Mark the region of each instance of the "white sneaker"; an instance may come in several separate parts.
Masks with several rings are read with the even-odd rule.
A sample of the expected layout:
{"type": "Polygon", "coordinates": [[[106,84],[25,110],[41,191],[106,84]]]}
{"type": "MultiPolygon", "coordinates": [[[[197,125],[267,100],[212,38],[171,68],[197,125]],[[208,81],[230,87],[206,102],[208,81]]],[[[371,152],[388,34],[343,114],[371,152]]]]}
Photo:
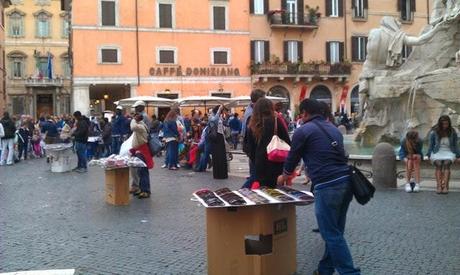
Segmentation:
{"type": "Polygon", "coordinates": [[[181,168],[180,164],[176,164],[177,169],[178,168],[181,168]]]}
{"type": "Polygon", "coordinates": [[[167,166],[168,165],[164,164],[160,167],[162,168],[166,168],[167,166]]]}
{"type": "Polygon", "coordinates": [[[406,183],[405,187],[405,191],[408,193],[412,192],[412,189],[410,183],[406,183]]]}
{"type": "Polygon", "coordinates": [[[416,183],[414,188],[413,191],[413,192],[417,192],[416,193],[420,191],[420,187],[419,183],[416,183]]]}

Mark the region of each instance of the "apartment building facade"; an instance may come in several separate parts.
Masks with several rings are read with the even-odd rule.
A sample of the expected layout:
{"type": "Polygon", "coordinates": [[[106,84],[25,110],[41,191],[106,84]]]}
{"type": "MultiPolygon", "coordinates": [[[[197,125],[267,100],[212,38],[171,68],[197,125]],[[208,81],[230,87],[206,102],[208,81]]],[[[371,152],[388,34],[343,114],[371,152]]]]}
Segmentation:
{"type": "Polygon", "coordinates": [[[73,58],[73,109],[87,113],[91,108],[97,112],[114,109],[114,102],[122,98],[143,95],[173,98],[201,95],[235,96],[250,94],[251,80],[249,67],[250,53],[248,49],[249,41],[249,13],[247,1],[209,0],[197,0],[192,3],[188,0],[94,0],[92,1],[72,1],[72,33],[71,46],[73,58]]]}
{"type": "Polygon", "coordinates": [[[70,59],[68,53],[69,21],[68,13],[61,11],[61,4],[59,0],[13,0],[11,6],[5,10],[5,43],[7,76],[6,85],[6,109],[15,115],[28,114],[37,117],[43,115],[58,115],[70,112],[70,102],[71,98],[70,81],[71,74],[70,69],[70,59]]]}
{"type": "MultiPolygon", "coordinates": [[[[366,57],[367,36],[370,30],[379,27],[382,16],[394,16],[402,22],[402,30],[411,35],[418,35],[428,21],[432,5],[431,0],[250,0],[250,22],[252,89],[260,89],[272,95],[285,97],[289,99],[288,107],[294,110],[303,98],[315,98],[329,104],[333,112],[344,111],[350,114],[356,112],[359,104],[358,87],[358,78],[366,57]]],[[[404,48],[404,58],[410,54],[411,48],[404,48]]]]}
{"type": "Polygon", "coordinates": [[[2,114],[6,110],[5,106],[6,98],[6,77],[5,54],[5,26],[4,13],[4,9],[11,5],[11,1],[9,0],[0,0],[0,56],[0,72],[1,70],[0,78],[0,110],[2,114]]]}

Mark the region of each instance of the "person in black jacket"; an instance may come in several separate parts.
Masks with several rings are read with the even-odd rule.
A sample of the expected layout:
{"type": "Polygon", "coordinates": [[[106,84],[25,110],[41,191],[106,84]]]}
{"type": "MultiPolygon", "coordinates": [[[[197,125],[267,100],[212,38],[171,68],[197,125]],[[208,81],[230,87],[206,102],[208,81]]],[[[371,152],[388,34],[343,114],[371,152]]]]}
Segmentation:
{"type": "Polygon", "coordinates": [[[15,124],[11,118],[10,117],[8,112],[5,112],[2,119],[0,121],[3,127],[4,131],[4,135],[1,139],[2,143],[2,152],[0,160],[0,165],[13,165],[14,161],[14,141],[16,129],[15,124]]]}
{"type": "Polygon", "coordinates": [[[82,173],[87,171],[87,164],[86,151],[89,132],[89,119],[82,115],[80,111],[76,111],[73,115],[76,121],[76,126],[72,135],[75,139],[75,148],[77,155],[78,161],[78,165],[74,170],[77,172],[82,173]]]}
{"type": "Polygon", "coordinates": [[[21,160],[21,157],[24,157],[24,160],[27,160],[28,152],[28,147],[29,141],[31,137],[31,134],[26,124],[26,122],[22,122],[22,124],[20,128],[19,128],[17,132],[18,140],[18,159],[21,160]]]}
{"type": "Polygon", "coordinates": [[[247,134],[248,140],[249,158],[255,165],[256,176],[255,180],[259,182],[261,186],[265,186],[273,188],[276,186],[277,177],[283,173],[283,163],[269,161],[267,157],[267,147],[274,135],[277,134],[279,138],[290,144],[290,139],[286,127],[283,126],[282,118],[276,115],[274,110],[274,106],[271,100],[265,98],[261,98],[256,103],[250,120],[247,134]]]}

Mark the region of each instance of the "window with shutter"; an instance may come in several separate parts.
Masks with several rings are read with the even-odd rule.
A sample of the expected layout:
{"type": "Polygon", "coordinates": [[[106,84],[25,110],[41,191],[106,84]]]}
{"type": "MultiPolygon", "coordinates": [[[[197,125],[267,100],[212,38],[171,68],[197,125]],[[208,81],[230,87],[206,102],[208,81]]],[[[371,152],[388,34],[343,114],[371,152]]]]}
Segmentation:
{"type": "Polygon", "coordinates": [[[251,1],[253,4],[253,14],[261,15],[265,14],[265,8],[266,0],[251,0],[251,1]]]}
{"type": "Polygon", "coordinates": [[[257,64],[265,63],[263,62],[266,60],[265,49],[265,41],[253,41],[254,43],[254,62],[257,64]]]}
{"type": "Polygon", "coordinates": [[[297,62],[303,62],[303,43],[302,41],[298,41],[297,43],[298,55],[297,62]]]}
{"type": "Polygon", "coordinates": [[[325,0],[326,4],[325,2],[326,10],[326,16],[331,16],[332,12],[332,0],[325,0]]]}
{"type": "Polygon", "coordinates": [[[355,36],[353,37],[352,38],[352,61],[355,62],[364,62],[366,58],[367,52],[367,37],[355,36]]]}
{"type": "Polygon", "coordinates": [[[328,58],[327,58],[329,63],[333,64],[336,63],[340,63],[342,57],[343,60],[343,55],[341,58],[341,42],[328,42],[327,45],[328,58]]]}
{"type": "Polygon", "coordinates": [[[297,41],[287,41],[287,62],[296,63],[299,61],[299,42],[297,41]]]}
{"type": "Polygon", "coordinates": [[[159,64],[174,64],[176,63],[175,58],[175,51],[173,50],[159,50],[159,64]]]}
{"type": "Polygon", "coordinates": [[[214,6],[213,9],[213,29],[216,30],[225,30],[226,28],[226,7],[222,6],[214,6]]]}
{"type": "Polygon", "coordinates": [[[218,65],[228,65],[228,52],[226,51],[213,51],[213,64],[218,65]]]}
{"type": "Polygon", "coordinates": [[[118,49],[101,49],[101,63],[119,63],[118,56],[118,49]]]}
{"type": "Polygon", "coordinates": [[[162,28],[171,28],[173,27],[172,20],[172,4],[167,4],[161,3],[158,5],[159,13],[159,27],[162,28]]]}
{"type": "Polygon", "coordinates": [[[366,18],[367,2],[367,0],[352,0],[352,4],[353,18],[363,19],[366,18]]]}
{"type": "Polygon", "coordinates": [[[264,41],[264,58],[265,56],[264,61],[266,62],[270,61],[270,42],[268,41],[264,41]]]}
{"type": "Polygon", "coordinates": [[[398,3],[400,3],[400,16],[402,21],[409,22],[413,20],[413,13],[415,10],[415,1],[411,0],[399,0],[398,3]]]}
{"type": "Polygon", "coordinates": [[[116,26],[116,5],[115,1],[101,1],[101,25],[104,26],[116,26]]]}
{"type": "Polygon", "coordinates": [[[332,17],[339,17],[340,15],[340,8],[339,1],[341,0],[328,0],[330,7],[330,11],[329,16],[332,17]]]}
{"type": "Polygon", "coordinates": [[[23,15],[17,12],[13,12],[9,17],[9,22],[10,26],[9,31],[9,35],[13,37],[20,37],[24,35],[23,26],[24,26],[23,15]]]}

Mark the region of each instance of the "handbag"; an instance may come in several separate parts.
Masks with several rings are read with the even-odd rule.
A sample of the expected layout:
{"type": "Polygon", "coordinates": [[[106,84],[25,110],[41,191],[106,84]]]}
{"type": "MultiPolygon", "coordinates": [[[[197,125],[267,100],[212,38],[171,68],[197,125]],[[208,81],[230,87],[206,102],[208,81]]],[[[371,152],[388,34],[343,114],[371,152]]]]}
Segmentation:
{"type": "Polygon", "coordinates": [[[149,138],[148,143],[150,151],[152,155],[153,156],[157,155],[162,149],[162,144],[159,139],[155,136],[151,134],[148,134],[149,138]]]}
{"type": "Polygon", "coordinates": [[[277,132],[277,117],[275,117],[274,130],[274,134],[270,142],[267,147],[267,158],[269,161],[276,162],[284,162],[286,159],[290,150],[290,145],[288,144],[283,140],[278,137],[277,132]]]}
{"type": "MultiPolygon", "coordinates": [[[[349,165],[350,180],[353,194],[356,200],[359,204],[364,205],[368,203],[373,196],[376,190],[372,183],[362,173],[359,169],[352,165],[349,165]]],[[[341,148],[338,142],[332,138],[332,136],[325,130],[321,124],[314,120],[310,122],[312,122],[326,135],[331,142],[331,146],[341,154],[346,162],[348,161],[347,157],[345,156],[345,152],[343,148],[341,148]]]]}

